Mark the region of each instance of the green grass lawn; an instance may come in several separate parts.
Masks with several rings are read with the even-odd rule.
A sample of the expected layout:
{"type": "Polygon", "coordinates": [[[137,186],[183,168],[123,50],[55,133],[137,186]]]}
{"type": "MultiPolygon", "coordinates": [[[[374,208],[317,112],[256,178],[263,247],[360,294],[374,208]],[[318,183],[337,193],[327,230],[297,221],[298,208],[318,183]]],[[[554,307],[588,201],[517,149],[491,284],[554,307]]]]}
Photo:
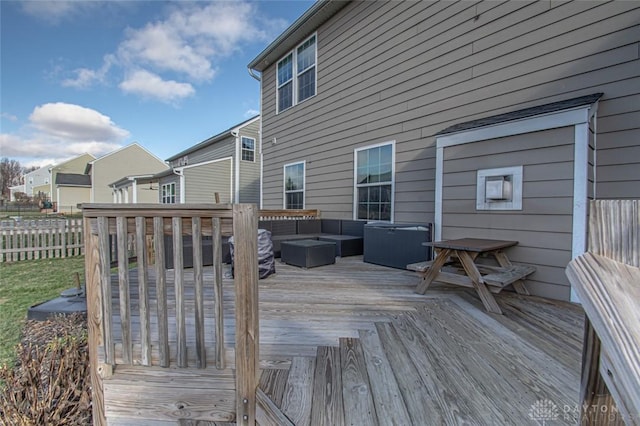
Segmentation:
{"type": "Polygon", "coordinates": [[[84,283],[84,256],[59,259],[28,260],[7,264],[0,264],[0,365],[13,362],[15,353],[14,349],[20,338],[20,334],[25,321],[28,308],[34,305],[59,296],[61,291],[75,286],[73,277],[76,272],[80,273],[80,279],[84,283]]]}

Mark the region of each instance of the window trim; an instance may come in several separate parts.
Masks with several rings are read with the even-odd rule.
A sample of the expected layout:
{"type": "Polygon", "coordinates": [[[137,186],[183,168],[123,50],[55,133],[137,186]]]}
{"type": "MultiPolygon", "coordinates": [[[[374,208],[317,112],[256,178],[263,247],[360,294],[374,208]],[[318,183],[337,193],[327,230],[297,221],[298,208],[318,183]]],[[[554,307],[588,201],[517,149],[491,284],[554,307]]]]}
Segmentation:
{"type": "Polygon", "coordinates": [[[161,204],[176,204],[176,198],[177,200],[176,193],[176,182],[171,182],[163,184],[162,184],[160,188],[160,194],[161,204]],[[164,196],[164,188],[171,188],[169,187],[173,186],[173,195],[170,195],[167,197],[164,196]],[[173,202],[166,202],[165,199],[169,199],[173,198],[173,202]]]}
{"type": "Polygon", "coordinates": [[[299,161],[283,165],[283,209],[289,210],[286,205],[286,197],[287,193],[302,192],[302,209],[306,209],[306,170],[307,172],[306,164],[306,160],[301,160],[303,161],[299,161]],[[286,168],[293,166],[298,165],[303,164],[303,186],[302,190],[292,190],[286,191],[286,168]]]}
{"type": "MultiPolygon", "coordinates": [[[[318,89],[317,85],[318,79],[318,41],[317,32],[314,32],[291,50],[285,54],[276,62],[275,71],[276,99],[275,105],[276,111],[276,115],[286,111],[301,103],[313,98],[317,95],[318,89]],[[315,87],[314,94],[301,101],[298,101],[298,77],[300,74],[297,67],[297,49],[315,36],[314,63],[313,67],[315,67],[314,83],[315,87]],[[281,62],[291,55],[292,61],[292,78],[281,85],[278,82],[278,67],[281,62]],[[290,81],[292,85],[292,101],[291,106],[281,110],[279,108],[279,89],[290,81]]],[[[312,67],[308,67],[303,72],[303,73],[312,68],[312,67]]]]}
{"type": "Polygon", "coordinates": [[[248,136],[240,136],[240,160],[242,161],[255,163],[256,151],[256,139],[248,136]],[[253,140],[253,149],[250,150],[243,147],[243,139],[253,140]],[[252,154],[252,160],[247,160],[243,158],[243,155],[245,151],[253,153],[252,154]]]}
{"type": "Polygon", "coordinates": [[[391,196],[390,201],[391,207],[390,218],[388,221],[379,219],[376,221],[394,223],[395,207],[395,187],[396,155],[396,141],[394,140],[387,141],[354,149],[353,168],[353,220],[369,220],[367,219],[358,219],[358,187],[376,186],[370,184],[362,185],[358,185],[357,180],[357,171],[358,167],[357,158],[359,152],[388,145],[391,145],[391,196]]]}

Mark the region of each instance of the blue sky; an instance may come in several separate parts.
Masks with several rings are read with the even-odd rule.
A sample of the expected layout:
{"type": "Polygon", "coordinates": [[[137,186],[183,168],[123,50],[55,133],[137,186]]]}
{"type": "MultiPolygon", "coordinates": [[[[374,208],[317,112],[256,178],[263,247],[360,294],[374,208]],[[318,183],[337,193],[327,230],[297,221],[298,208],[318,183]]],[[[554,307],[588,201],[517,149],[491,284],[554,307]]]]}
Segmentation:
{"type": "Polygon", "coordinates": [[[0,0],[0,58],[0,155],[18,160],[24,166],[38,166],[61,161],[85,152],[98,156],[135,141],[163,159],[183,150],[256,114],[259,109],[259,83],[248,75],[246,65],[285,29],[312,5],[313,1],[295,0],[165,2],[161,1],[10,1],[0,0]]]}

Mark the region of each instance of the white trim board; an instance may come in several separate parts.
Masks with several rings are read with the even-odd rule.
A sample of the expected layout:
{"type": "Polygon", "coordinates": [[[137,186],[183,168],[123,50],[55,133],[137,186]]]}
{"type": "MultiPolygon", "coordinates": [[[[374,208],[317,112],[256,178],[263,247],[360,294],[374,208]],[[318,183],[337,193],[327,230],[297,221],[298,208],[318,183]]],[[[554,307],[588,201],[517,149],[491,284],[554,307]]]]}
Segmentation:
{"type": "MultiPolygon", "coordinates": [[[[442,239],[443,178],[444,156],[444,149],[448,147],[504,137],[511,136],[563,127],[574,126],[574,171],[572,243],[572,259],[586,252],[587,230],[588,185],[589,149],[589,122],[596,117],[598,102],[592,104],[538,115],[525,118],[438,136],[436,136],[436,166],[435,189],[434,236],[435,241],[442,239]]],[[[572,288],[570,299],[573,302],[580,302],[572,288]]]]}

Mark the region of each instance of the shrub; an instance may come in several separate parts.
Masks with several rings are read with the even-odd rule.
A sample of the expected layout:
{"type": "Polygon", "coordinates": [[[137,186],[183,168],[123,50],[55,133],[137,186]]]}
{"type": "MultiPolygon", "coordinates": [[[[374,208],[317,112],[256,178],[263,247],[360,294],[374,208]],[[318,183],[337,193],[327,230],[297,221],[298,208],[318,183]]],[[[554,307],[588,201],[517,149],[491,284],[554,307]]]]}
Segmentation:
{"type": "Polygon", "coordinates": [[[44,322],[29,321],[25,329],[24,338],[17,348],[17,362],[14,368],[6,366],[0,368],[0,380],[2,388],[0,392],[0,423],[11,425],[80,425],[91,424],[91,397],[86,322],[79,314],[68,317],[60,317],[44,322]]]}

